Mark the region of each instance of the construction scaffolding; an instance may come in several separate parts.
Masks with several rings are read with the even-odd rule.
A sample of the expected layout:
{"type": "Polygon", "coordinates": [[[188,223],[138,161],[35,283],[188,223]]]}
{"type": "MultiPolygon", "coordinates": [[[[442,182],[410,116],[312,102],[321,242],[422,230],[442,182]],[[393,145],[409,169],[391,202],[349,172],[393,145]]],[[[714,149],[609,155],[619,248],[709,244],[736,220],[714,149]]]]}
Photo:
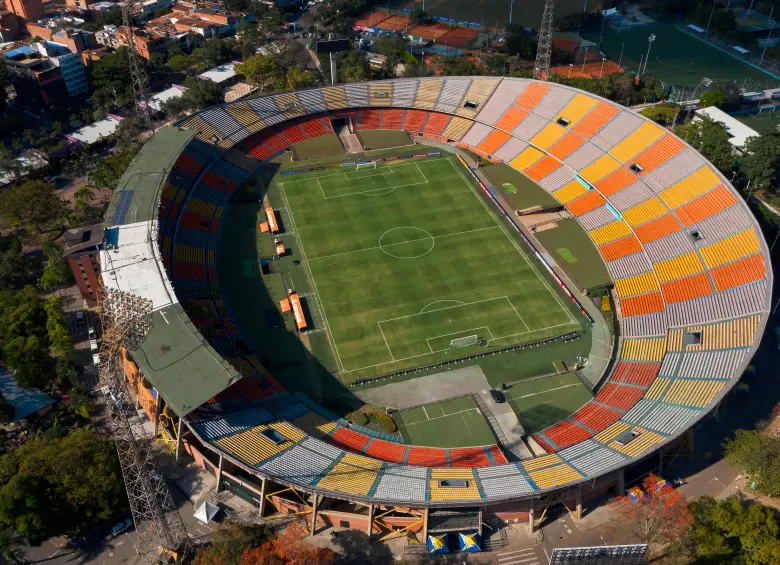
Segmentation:
{"type": "Polygon", "coordinates": [[[138,551],[148,563],[183,562],[190,550],[189,538],[165,479],[156,464],[152,450],[153,439],[151,434],[146,430],[125,376],[121,352],[122,348],[129,350],[137,348],[151,330],[152,301],[128,293],[104,288],[100,298],[101,323],[103,329],[99,369],[102,392],[110,419],[110,425],[122,471],[138,539],[138,551]]]}
{"type": "Polygon", "coordinates": [[[538,45],[537,54],[534,71],[534,78],[540,80],[548,80],[549,76],[550,66],[552,51],[552,31],[554,16],[554,0],[546,0],[538,38],[538,45]]]}
{"type": "Polygon", "coordinates": [[[123,0],[121,7],[123,25],[127,28],[128,36],[128,60],[131,76],[131,82],[134,98],[134,102],[138,118],[141,124],[146,128],[151,128],[151,115],[148,103],[148,78],[136,46],[134,19],[134,14],[137,4],[136,0],[123,0]]]}

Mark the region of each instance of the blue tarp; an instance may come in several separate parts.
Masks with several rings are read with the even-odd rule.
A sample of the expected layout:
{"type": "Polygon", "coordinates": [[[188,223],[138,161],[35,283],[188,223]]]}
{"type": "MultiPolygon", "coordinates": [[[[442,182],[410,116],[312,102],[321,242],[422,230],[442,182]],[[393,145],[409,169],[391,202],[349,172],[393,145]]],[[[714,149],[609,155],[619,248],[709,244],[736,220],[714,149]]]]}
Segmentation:
{"type": "Polygon", "coordinates": [[[13,374],[8,372],[4,369],[0,368],[0,391],[7,402],[11,404],[15,410],[15,421],[25,418],[54,403],[53,399],[44,393],[37,389],[31,388],[23,388],[18,385],[13,374]]]}

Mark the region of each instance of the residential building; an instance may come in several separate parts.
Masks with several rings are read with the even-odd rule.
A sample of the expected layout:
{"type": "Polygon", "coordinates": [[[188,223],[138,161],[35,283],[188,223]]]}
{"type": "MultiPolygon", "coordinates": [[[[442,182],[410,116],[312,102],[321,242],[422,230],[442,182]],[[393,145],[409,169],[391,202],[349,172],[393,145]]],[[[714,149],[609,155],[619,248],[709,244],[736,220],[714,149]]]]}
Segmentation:
{"type": "MultiPolygon", "coordinates": [[[[133,30],[135,47],[138,54],[142,57],[148,60],[152,53],[163,52],[166,46],[171,40],[170,36],[166,33],[155,29],[142,29],[134,28],[133,30]]],[[[129,29],[125,26],[121,26],[117,29],[116,38],[119,45],[126,46],[130,46],[130,36],[129,29]]]]}
{"type": "Polygon", "coordinates": [[[67,230],[62,238],[63,250],[63,256],[67,259],[83,298],[94,304],[99,299],[99,280],[100,266],[98,258],[100,250],[103,248],[104,224],[96,224],[75,229],[67,230]]]}
{"type": "Polygon", "coordinates": [[[20,31],[20,27],[18,18],[15,13],[8,10],[0,10],[0,42],[6,42],[13,41],[19,37],[20,31]]]}
{"type": "Polygon", "coordinates": [[[90,4],[88,0],[66,0],[66,6],[69,10],[78,11],[86,11],[90,9],[90,4]]]}
{"type": "Polygon", "coordinates": [[[135,13],[144,19],[152,19],[155,15],[157,13],[163,10],[167,10],[173,6],[173,0],[146,0],[140,4],[136,3],[135,13]]]}
{"type": "Polygon", "coordinates": [[[61,69],[62,75],[66,85],[69,96],[74,97],[89,91],[84,65],[79,54],[71,51],[63,45],[57,43],[45,41],[36,44],[40,53],[50,59],[55,65],[61,69]]]}
{"type": "Polygon", "coordinates": [[[87,49],[96,47],[97,43],[94,33],[68,26],[69,21],[60,19],[50,19],[39,22],[27,24],[27,30],[31,35],[63,45],[69,50],[73,52],[78,53],[87,49]]]}
{"type": "Polygon", "coordinates": [[[37,110],[48,107],[65,99],[68,95],[68,91],[61,68],[50,59],[41,55],[36,45],[23,45],[23,46],[3,52],[8,72],[17,94],[17,100],[19,104],[37,110]]]}
{"type": "Polygon", "coordinates": [[[195,32],[205,37],[223,37],[235,34],[238,24],[244,21],[252,21],[254,16],[239,12],[223,10],[220,5],[182,2],[173,6],[171,17],[173,22],[180,26],[186,25],[195,32]]]}
{"type": "Polygon", "coordinates": [[[119,8],[120,6],[118,3],[109,1],[100,1],[102,2],[91,3],[88,8],[91,13],[96,14],[103,13],[115,8],[119,8]]]}
{"type": "Polygon", "coordinates": [[[117,26],[113,25],[104,25],[104,29],[95,33],[96,42],[100,45],[107,47],[115,48],[119,46],[119,42],[117,36],[117,26]]]}
{"type": "Polygon", "coordinates": [[[237,83],[240,77],[234,70],[234,66],[241,62],[235,61],[221,65],[198,75],[198,78],[211,81],[223,88],[229,87],[237,83]]]}
{"type": "Polygon", "coordinates": [[[151,108],[158,112],[162,111],[162,105],[169,100],[181,97],[184,92],[186,92],[187,88],[181,85],[175,84],[170,87],[160,92],[150,95],[148,103],[151,108]]]}
{"type": "Polygon", "coordinates": [[[42,0],[7,0],[6,8],[10,10],[20,19],[23,24],[30,22],[35,22],[45,17],[45,11],[42,0]]]}

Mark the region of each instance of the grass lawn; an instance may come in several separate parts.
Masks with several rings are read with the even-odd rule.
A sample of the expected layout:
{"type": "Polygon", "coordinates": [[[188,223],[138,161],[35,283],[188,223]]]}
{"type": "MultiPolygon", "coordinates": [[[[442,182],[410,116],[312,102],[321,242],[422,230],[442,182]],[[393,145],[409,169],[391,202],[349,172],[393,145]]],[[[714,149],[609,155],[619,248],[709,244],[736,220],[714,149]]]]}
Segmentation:
{"type": "Polygon", "coordinates": [[[507,393],[511,404],[524,428],[525,432],[529,434],[537,432],[568,417],[587,402],[592,399],[592,395],[575,374],[569,373],[563,375],[531,380],[514,385],[507,393]]]}
{"type": "Polygon", "coordinates": [[[775,131],[778,125],[780,125],[780,111],[768,111],[740,116],[735,116],[737,120],[746,125],[760,134],[771,131],[775,131]]]}
{"type": "Polygon", "coordinates": [[[466,396],[442,402],[418,407],[396,413],[395,418],[402,422],[401,430],[404,441],[409,444],[445,448],[480,446],[495,443],[495,439],[486,421],[479,411],[473,398],[466,396]]]}
{"type": "Polygon", "coordinates": [[[306,160],[318,158],[326,158],[344,154],[344,148],[338,136],[334,134],[324,136],[307,140],[296,144],[292,146],[292,150],[295,160],[306,160]]]}
{"type": "Polygon", "coordinates": [[[537,206],[544,208],[556,207],[560,206],[559,202],[532,180],[521,173],[502,163],[503,164],[493,164],[486,166],[481,169],[492,180],[494,188],[502,191],[515,209],[521,210],[537,206]]]}
{"type": "Polygon", "coordinates": [[[554,258],[561,268],[583,288],[588,289],[610,284],[611,279],[604,263],[596,248],[578,222],[572,219],[559,221],[556,228],[535,232],[536,237],[550,255],[554,258]]]}
{"type": "Polygon", "coordinates": [[[768,87],[774,87],[780,80],[746,63],[737,57],[720,50],[689,34],[670,26],[639,26],[632,28],[624,28],[619,32],[604,33],[602,40],[599,33],[584,35],[585,39],[601,44],[601,51],[610,59],[617,62],[623,49],[622,65],[632,71],[636,71],[647,52],[649,35],[654,34],[656,38],[652,45],[647,72],[653,73],[668,84],[677,86],[698,84],[705,76],[713,81],[741,81],[745,78],[768,87]]]}
{"type": "Polygon", "coordinates": [[[364,130],[356,133],[364,149],[368,151],[397,147],[408,146],[411,142],[409,135],[402,131],[384,130],[364,130]]]}
{"type": "Polygon", "coordinates": [[[280,191],[285,245],[297,250],[307,266],[313,287],[304,297],[310,307],[314,327],[328,332],[342,380],[348,382],[558,335],[580,328],[580,324],[562,299],[480,197],[454,160],[445,158],[396,161],[361,170],[323,171],[276,178],[280,191]],[[453,341],[474,336],[481,344],[452,348],[453,341]]]}

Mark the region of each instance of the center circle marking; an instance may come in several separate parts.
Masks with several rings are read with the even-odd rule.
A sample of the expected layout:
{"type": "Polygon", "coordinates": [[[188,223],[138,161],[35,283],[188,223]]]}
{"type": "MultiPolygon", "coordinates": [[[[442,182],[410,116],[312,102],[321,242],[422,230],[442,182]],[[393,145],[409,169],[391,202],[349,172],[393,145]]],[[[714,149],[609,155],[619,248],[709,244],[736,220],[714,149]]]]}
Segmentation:
{"type": "Polygon", "coordinates": [[[379,248],[386,254],[394,258],[407,259],[419,258],[431,252],[435,244],[435,239],[430,233],[423,229],[411,226],[403,226],[390,229],[383,233],[379,240],[379,248]],[[406,241],[395,243],[389,243],[387,235],[400,230],[405,230],[406,241]],[[417,252],[410,250],[410,252],[404,253],[404,245],[411,243],[420,243],[423,248],[422,242],[427,242],[427,249],[423,251],[417,252]]]}

